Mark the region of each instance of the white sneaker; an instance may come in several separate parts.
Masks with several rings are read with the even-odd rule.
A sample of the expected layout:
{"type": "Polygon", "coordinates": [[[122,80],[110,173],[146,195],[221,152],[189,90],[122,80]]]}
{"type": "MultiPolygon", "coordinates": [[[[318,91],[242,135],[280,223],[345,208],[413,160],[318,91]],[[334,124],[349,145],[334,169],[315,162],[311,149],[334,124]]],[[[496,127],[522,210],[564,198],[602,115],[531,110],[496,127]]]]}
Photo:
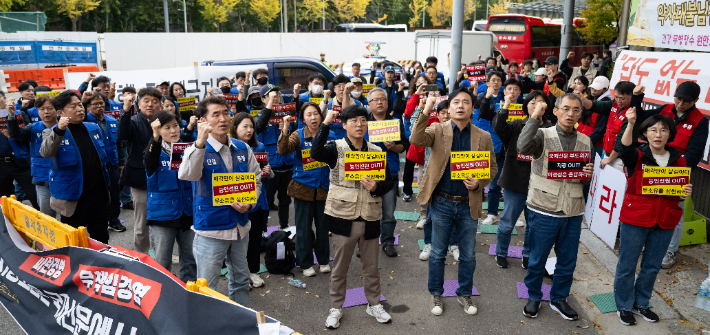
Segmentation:
{"type": "Polygon", "coordinates": [[[451,246],[450,247],[449,254],[453,256],[456,261],[460,260],[459,259],[459,255],[460,253],[458,247],[459,246],[453,245],[451,246]]]}
{"type": "Polygon", "coordinates": [[[303,275],[306,277],[311,277],[316,275],[316,272],[314,267],[311,267],[303,270],[303,275]]]}
{"type": "Polygon", "coordinates": [[[426,222],[426,218],[421,218],[417,223],[416,228],[421,230],[422,229],[423,229],[426,222]]]}
{"type": "Polygon", "coordinates": [[[261,278],[257,273],[251,273],[250,276],[250,282],[253,288],[254,287],[260,287],[264,285],[264,281],[261,278]]]}
{"type": "Polygon", "coordinates": [[[332,329],[338,328],[340,325],[339,321],[342,316],[342,309],[331,308],[328,316],[325,323],[326,327],[332,329]]]}
{"type": "Polygon", "coordinates": [[[523,221],[519,220],[518,219],[515,225],[515,227],[521,227],[525,226],[525,223],[523,221]]]}
{"type": "Polygon", "coordinates": [[[329,273],[331,272],[331,268],[329,264],[325,265],[320,265],[320,270],[319,268],[320,273],[329,273]]]}
{"type": "Polygon", "coordinates": [[[419,256],[419,259],[423,261],[427,261],[429,259],[431,251],[431,244],[425,244],[425,245],[422,251],[419,256]]]}
{"type": "Polygon", "coordinates": [[[367,314],[376,318],[376,320],[380,323],[387,323],[391,321],[391,317],[384,309],[382,305],[383,304],[374,305],[376,306],[370,306],[369,303],[366,312],[367,314]]]}
{"type": "Polygon", "coordinates": [[[499,222],[500,217],[498,216],[500,215],[494,215],[488,214],[486,218],[482,223],[484,224],[491,225],[499,222]]]}

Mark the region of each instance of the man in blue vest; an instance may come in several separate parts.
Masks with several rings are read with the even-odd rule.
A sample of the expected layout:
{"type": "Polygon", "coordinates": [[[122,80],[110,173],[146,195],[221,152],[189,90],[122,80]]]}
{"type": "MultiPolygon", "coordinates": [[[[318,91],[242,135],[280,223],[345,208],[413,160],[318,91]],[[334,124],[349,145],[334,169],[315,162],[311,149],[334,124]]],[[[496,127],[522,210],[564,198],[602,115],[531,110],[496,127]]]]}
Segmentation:
{"type": "MultiPolygon", "coordinates": [[[[436,74],[435,83],[441,88],[446,89],[444,74],[441,72],[439,72],[437,70],[436,74]]],[[[432,66],[436,69],[438,65],[438,59],[434,56],[428,56],[426,60],[426,64],[425,69],[430,68],[428,67],[432,66]]]]}
{"type": "Polygon", "coordinates": [[[197,278],[206,278],[209,288],[216,289],[219,282],[221,268],[225,258],[229,276],[229,298],[245,307],[249,303],[249,272],[246,256],[251,225],[247,212],[254,207],[256,203],[242,203],[238,202],[223,206],[213,206],[212,174],[217,173],[255,173],[255,199],[258,199],[261,189],[261,169],[250,147],[243,142],[228,136],[230,121],[229,107],[223,97],[212,96],[202,100],[194,111],[194,115],[200,118],[197,137],[194,145],[185,150],[177,177],[183,180],[193,181],[194,209],[194,224],[195,238],[193,244],[193,251],[197,267],[197,278]]]}
{"type": "Polygon", "coordinates": [[[108,99],[101,93],[97,92],[86,92],[82,98],[82,102],[88,110],[87,117],[87,121],[99,125],[102,135],[108,160],[106,164],[111,181],[110,188],[111,201],[108,208],[109,229],[118,232],[123,232],[127,229],[119,221],[120,208],[119,167],[124,158],[122,147],[118,145],[117,136],[117,120],[112,116],[104,113],[104,107],[108,99]]]}
{"type": "MultiPolygon", "coordinates": [[[[35,189],[32,184],[32,179],[30,171],[29,148],[28,142],[12,138],[6,126],[0,130],[0,196],[9,196],[15,193],[15,186],[13,182],[16,181],[25,193],[34,208],[39,209],[35,189]]],[[[12,99],[7,103],[4,93],[0,90],[0,118],[17,118],[19,123],[22,119],[22,124],[29,123],[29,115],[16,109],[14,101],[12,99]]]]}
{"type": "Polygon", "coordinates": [[[109,186],[110,179],[106,167],[108,160],[101,131],[98,125],[85,121],[85,111],[79,95],[70,89],[58,95],[53,102],[60,119],[57,125],[43,131],[43,141],[39,153],[46,158],[51,158],[49,176],[51,207],[61,215],[61,221],[74,227],[85,226],[90,237],[102,243],[108,243],[109,237],[107,228],[108,214],[106,209],[110,201],[109,186]]]}
{"type": "Polygon", "coordinates": [[[121,111],[121,104],[118,102],[108,98],[111,87],[111,82],[110,78],[102,75],[95,78],[91,83],[93,92],[98,92],[102,94],[106,98],[108,103],[104,107],[106,111],[121,111]]]}
{"type": "Polygon", "coordinates": [[[36,98],[36,94],[35,90],[36,86],[32,84],[32,81],[26,81],[19,85],[18,89],[21,95],[21,97],[15,105],[16,109],[23,112],[28,114],[30,118],[29,121],[25,120],[27,123],[39,121],[39,117],[37,109],[34,105],[34,102],[36,98]]]}
{"type": "Polygon", "coordinates": [[[8,118],[8,128],[10,136],[14,139],[25,142],[29,142],[30,147],[31,171],[32,182],[35,186],[40,211],[52,217],[56,217],[56,212],[50,206],[49,177],[49,167],[51,163],[51,159],[42,157],[39,150],[42,143],[42,132],[46,129],[50,129],[57,124],[57,113],[54,107],[54,96],[50,95],[44,95],[35,99],[35,106],[38,110],[40,121],[27,124],[21,128],[17,119],[13,116],[8,118]]]}
{"type": "Polygon", "coordinates": [[[403,113],[406,106],[406,97],[404,92],[405,82],[401,80],[399,83],[395,83],[395,72],[394,67],[388,65],[385,69],[385,80],[379,87],[383,89],[387,93],[388,101],[388,114],[392,115],[394,119],[401,119],[403,113]]]}

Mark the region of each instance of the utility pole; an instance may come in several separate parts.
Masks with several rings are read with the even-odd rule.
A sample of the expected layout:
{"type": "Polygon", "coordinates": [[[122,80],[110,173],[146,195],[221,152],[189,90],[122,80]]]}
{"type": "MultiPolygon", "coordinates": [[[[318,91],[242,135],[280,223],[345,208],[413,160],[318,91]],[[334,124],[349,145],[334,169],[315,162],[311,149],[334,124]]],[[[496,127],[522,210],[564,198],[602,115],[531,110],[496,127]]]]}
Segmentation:
{"type": "Polygon", "coordinates": [[[164,10],[165,33],[169,33],[169,22],[168,5],[167,0],[163,0],[164,10]]]}
{"type": "Polygon", "coordinates": [[[283,8],[284,12],[283,18],[284,22],[284,33],[287,33],[288,31],[288,15],[287,8],[288,0],[283,0],[283,4],[284,4],[283,8]]]}
{"type": "Polygon", "coordinates": [[[325,5],[325,0],[323,0],[322,17],[322,29],[325,30],[325,9],[326,3],[325,5]]]}
{"type": "Polygon", "coordinates": [[[488,16],[489,4],[489,0],[486,0],[486,20],[488,20],[488,16]]]}
{"type": "Polygon", "coordinates": [[[184,19],[185,33],[187,33],[188,32],[187,27],[186,11],[186,7],[185,0],[183,0],[183,5],[184,19]]]}
{"type": "Polygon", "coordinates": [[[562,60],[566,59],[571,47],[572,35],[574,31],[573,25],[575,0],[565,0],[564,14],[563,19],[563,23],[561,31],[561,41],[560,54],[558,58],[561,64],[562,60]]]}
{"type": "MultiPolygon", "coordinates": [[[[451,48],[450,53],[451,59],[449,77],[450,80],[455,81],[457,77],[457,74],[460,69],[461,64],[462,42],[463,20],[464,4],[464,0],[454,0],[452,10],[451,48]]],[[[450,94],[453,90],[454,85],[449,85],[449,92],[450,94]]]]}
{"type": "Polygon", "coordinates": [[[298,31],[297,30],[297,17],[296,4],[296,0],[294,0],[294,32],[298,31]]]}
{"type": "Polygon", "coordinates": [[[617,41],[617,48],[627,45],[627,36],[628,32],[630,11],[631,1],[629,0],[624,0],[622,5],[622,9],[620,21],[619,34],[617,41]]]}
{"type": "Polygon", "coordinates": [[[423,10],[422,25],[422,27],[425,27],[425,23],[426,11],[426,6],[423,10]]]}

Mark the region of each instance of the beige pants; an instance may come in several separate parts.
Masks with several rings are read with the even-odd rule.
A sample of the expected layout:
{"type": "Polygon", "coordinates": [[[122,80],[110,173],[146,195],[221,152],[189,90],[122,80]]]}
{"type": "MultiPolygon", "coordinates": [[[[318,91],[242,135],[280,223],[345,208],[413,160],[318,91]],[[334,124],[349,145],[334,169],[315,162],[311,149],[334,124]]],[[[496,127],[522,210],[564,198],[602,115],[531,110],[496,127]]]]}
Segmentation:
{"type": "MultiPolygon", "coordinates": [[[[418,165],[417,176],[418,189],[421,194],[421,183],[424,173],[424,166],[422,165],[418,165]]],[[[428,205],[424,204],[419,206],[421,207],[420,214],[420,219],[425,219],[427,214],[427,206],[428,205]]]]}
{"type": "Polygon", "coordinates": [[[134,240],[135,250],[142,253],[148,254],[150,247],[149,228],[147,224],[147,191],[131,187],[131,193],[134,206],[134,240]]]}
{"type": "Polygon", "coordinates": [[[373,306],[380,303],[380,281],[378,269],[379,246],[379,242],[378,238],[367,240],[364,239],[365,227],[365,222],[361,221],[354,221],[352,225],[351,233],[349,237],[336,234],[332,234],[332,240],[334,253],[333,268],[331,275],[330,292],[331,308],[341,309],[345,300],[346,288],[346,281],[349,267],[356,245],[358,245],[361,255],[360,261],[363,267],[363,278],[365,294],[369,304],[373,306]]]}

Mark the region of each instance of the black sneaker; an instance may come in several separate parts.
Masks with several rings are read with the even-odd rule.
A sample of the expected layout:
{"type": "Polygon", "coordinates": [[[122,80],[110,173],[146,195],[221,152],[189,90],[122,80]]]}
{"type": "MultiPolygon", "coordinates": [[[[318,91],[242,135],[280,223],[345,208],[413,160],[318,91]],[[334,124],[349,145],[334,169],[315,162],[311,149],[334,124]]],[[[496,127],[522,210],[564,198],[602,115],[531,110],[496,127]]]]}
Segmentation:
{"type": "Polygon", "coordinates": [[[617,311],[617,315],[618,315],[622,324],[628,326],[637,324],[634,316],[632,312],[628,311],[617,311]]]}
{"type": "Polygon", "coordinates": [[[412,200],[412,195],[405,194],[403,197],[403,201],[406,202],[411,202],[412,200]]]}
{"type": "Polygon", "coordinates": [[[496,263],[499,267],[503,268],[507,268],[508,266],[508,262],[506,258],[505,257],[495,256],[496,263]]]}
{"type": "Polygon", "coordinates": [[[126,231],[126,227],[119,222],[121,221],[116,221],[118,222],[109,222],[108,227],[108,229],[118,232],[124,232],[126,231]]]}
{"type": "Polygon", "coordinates": [[[525,316],[529,318],[536,318],[538,315],[539,309],[541,305],[541,301],[537,301],[529,300],[525,307],[523,311],[525,316]]]}
{"type": "Polygon", "coordinates": [[[651,322],[656,322],[660,319],[658,315],[649,309],[639,308],[634,308],[632,311],[633,314],[636,314],[642,316],[646,321],[651,322]]]}
{"type": "Polygon", "coordinates": [[[359,258],[361,257],[361,254],[359,248],[360,247],[356,248],[356,257],[359,258]]]}
{"type": "Polygon", "coordinates": [[[278,210],[278,206],[274,204],[269,204],[268,206],[270,211],[276,211],[278,210]]]}
{"type": "Polygon", "coordinates": [[[395,246],[391,243],[387,243],[383,245],[382,249],[387,257],[397,257],[398,255],[397,250],[396,252],[395,246]]]}
{"type": "Polygon", "coordinates": [[[526,269],[528,268],[529,258],[530,257],[523,257],[522,264],[522,268],[526,269]]]}
{"type": "Polygon", "coordinates": [[[133,202],[134,201],[130,201],[126,203],[124,203],[122,204],[122,208],[125,209],[132,210],[134,209],[133,202]]]}
{"type": "Polygon", "coordinates": [[[559,313],[565,320],[570,320],[570,321],[578,319],[578,315],[576,311],[564,300],[559,301],[550,303],[550,307],[555,311],[559,313]]]}

